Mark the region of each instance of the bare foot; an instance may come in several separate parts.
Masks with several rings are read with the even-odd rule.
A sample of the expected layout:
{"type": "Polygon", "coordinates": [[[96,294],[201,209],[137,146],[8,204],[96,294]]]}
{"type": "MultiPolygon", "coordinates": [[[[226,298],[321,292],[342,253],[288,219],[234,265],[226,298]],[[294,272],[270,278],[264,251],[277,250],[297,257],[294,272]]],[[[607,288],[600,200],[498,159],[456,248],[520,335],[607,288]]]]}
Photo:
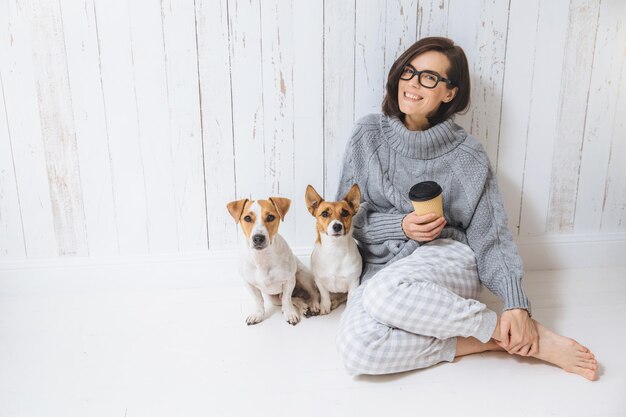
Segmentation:
{"type": "Polygon", "coordinates": [[[598,365],[594,355],[591,351],[574,340],[555,333],[536,322],[539,335],[539,352],[534,357],[556,365],[568,372],[574,373],[582,376],[592,381],[596,379],[596,372],[598,365]]]}

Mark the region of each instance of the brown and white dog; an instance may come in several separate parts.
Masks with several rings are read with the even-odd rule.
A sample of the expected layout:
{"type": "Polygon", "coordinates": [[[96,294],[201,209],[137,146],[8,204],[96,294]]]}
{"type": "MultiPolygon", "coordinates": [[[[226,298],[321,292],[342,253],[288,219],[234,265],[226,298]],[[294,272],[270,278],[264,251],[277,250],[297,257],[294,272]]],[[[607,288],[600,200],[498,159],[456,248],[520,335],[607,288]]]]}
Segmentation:
{"type": "Polygon", "coordinates": [[[307,207],[309,211],[316,219],[317,238],[311,257],[311,267],[321,297],[320,308],[320,314],[327,314],[346,299],[346,294],[357,287],[362,269],[362,259],[352,235],[352,218],[357,213],[360,203],[361,193],[358,185],[354,184],[341,201],[333,202],[326,202],[311,185],[307,186],[305,197],[307,207]],[[333,297],[329,294],[333,292],[333,297]]]}
{"type": "Polygon", "coordinates": [[[299,323],[301,314],[306,316],[319,314],[319,295],[315,287],[313,275],[294,255],[284,238],[278,232],[279,224],[284,218],[291,204],[291,199],[277,197],[270,197],[269,199],[256,201],[245,199],[234,201],[227,204],[227,209],[236,222],[241,225],[243,236],[240,247],[239,271],[256,302],[257,307],[255,312],[247,317],[246,321],[248,325],[260,323],[264,318],[265,312],[263,294],[267,294],[274,305],[282,305],[282,313],[287,322],[293,325],[299,323]],[[291,296],[296,288],[305,290],[309,297],[310,306],[301,298],[291,296]]]}

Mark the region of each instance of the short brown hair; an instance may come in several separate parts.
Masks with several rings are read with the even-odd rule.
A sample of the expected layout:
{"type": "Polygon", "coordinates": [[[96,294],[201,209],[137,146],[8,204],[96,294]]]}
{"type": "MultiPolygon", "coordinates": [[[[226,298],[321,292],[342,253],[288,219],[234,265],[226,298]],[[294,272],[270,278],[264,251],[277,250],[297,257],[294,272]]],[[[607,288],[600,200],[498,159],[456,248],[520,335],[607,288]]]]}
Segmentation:
{"type": "Polygon", "coordinates": [[[457,86],[458,90],[453,99],[448,103],[442,103],[434,115],[428,118],[429,123],[433,126],[444,121],[453,115],[464,111],[469,107],[470,95],[470,79],[467,59],[463,50],[450,39],[441,37],[428,37],[418,41],[408,48],[394,63],[389,72],[386,87],[386,94],[382,104],[382,112],[389,117],[396,116],[404,121],[404,115],[400,109],[398,101],[398,85],[403,68],[417,56],[429,51],[437,51],[442,53],[448,58],[450,65],[447,76],[453,85],[446,84],[448,90],[457,86]]]}

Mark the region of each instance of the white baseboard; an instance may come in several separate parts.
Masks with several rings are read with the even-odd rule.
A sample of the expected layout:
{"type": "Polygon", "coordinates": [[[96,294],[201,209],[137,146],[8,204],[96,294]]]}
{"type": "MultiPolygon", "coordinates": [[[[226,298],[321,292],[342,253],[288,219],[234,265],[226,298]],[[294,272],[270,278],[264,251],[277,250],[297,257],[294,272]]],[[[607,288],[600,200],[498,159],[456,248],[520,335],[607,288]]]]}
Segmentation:
{"type": "MultiPolygon", "coordinates": [[[[20,260],[16,261],[0,260],[0,293],[31,291],[39,292],[60,290],[65,291],[70,286],[73,291],[119,289],[142,289],[149,283],[150,288],[189,288],[240,285],[237,270],[237,255],[234,251],[211,251],[202,253],[104,257],[100,258],[60,258],[40,260],[20,260]]],[[[559,235],[516,239],[526,271],[539,270],[588,268],[599,267],[626,267],[626,233],[597,235],[559,235]]],[[[297,247],[294,251],[301,261],[308,265],[311,247],[297,247]]]]}
{"type": "Polygon", "coordinates": [[[516,240],[520,254],[524,262],[524,269],[529,271],[536,270],[571,269],[602,267],[626,267],[626,233],[609,234],[546,235],[535,237],[521,237],[516,240]]]}

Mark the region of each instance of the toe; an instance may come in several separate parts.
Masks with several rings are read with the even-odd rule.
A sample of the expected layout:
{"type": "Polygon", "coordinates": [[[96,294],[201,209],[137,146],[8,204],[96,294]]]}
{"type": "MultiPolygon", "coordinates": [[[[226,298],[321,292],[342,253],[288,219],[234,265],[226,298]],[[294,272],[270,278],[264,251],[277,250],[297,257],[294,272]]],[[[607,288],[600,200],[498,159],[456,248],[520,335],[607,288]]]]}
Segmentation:
{"type": "Polygon", "coordinates": [[[596,374],[595,370],[587,369],[578,367],[576,371],[576,373],[584,377],[589,380],[594,381],[596,378],[596,374]]]}

